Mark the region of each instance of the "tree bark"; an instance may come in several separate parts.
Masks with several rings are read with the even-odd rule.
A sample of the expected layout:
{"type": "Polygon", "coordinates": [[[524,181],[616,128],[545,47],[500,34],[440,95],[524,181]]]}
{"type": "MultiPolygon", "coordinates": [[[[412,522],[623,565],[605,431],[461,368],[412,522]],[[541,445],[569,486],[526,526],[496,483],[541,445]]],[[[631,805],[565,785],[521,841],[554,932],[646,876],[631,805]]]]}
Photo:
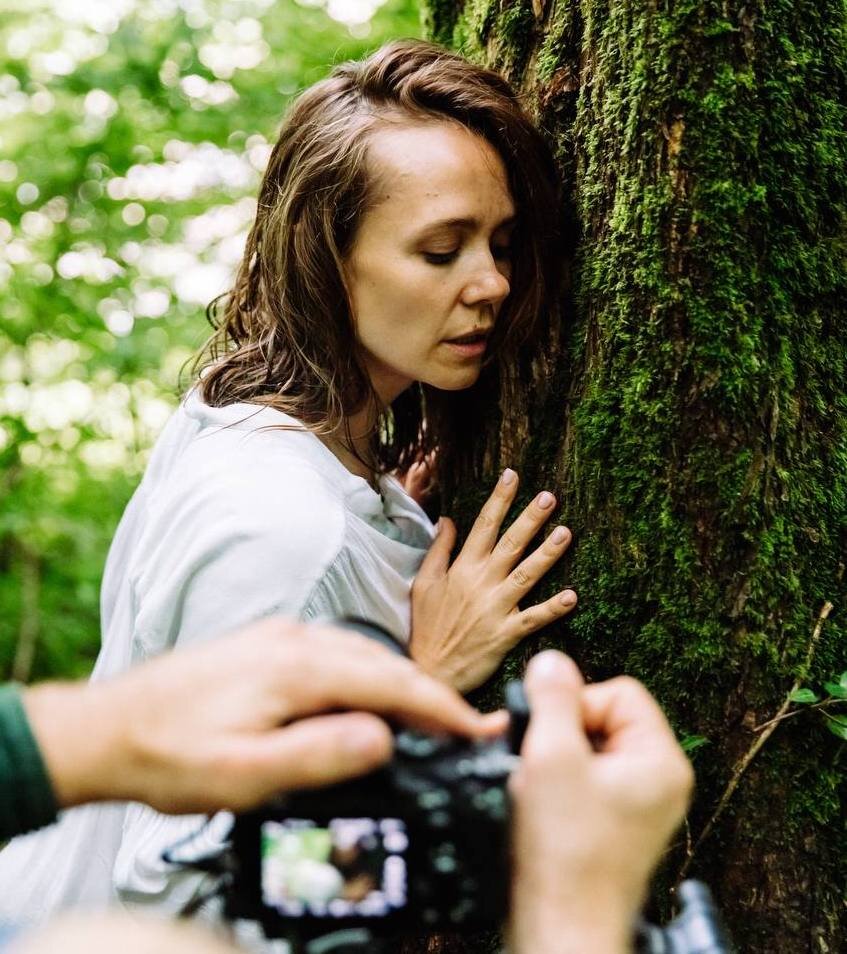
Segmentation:
{"type": "MultiPolygon", "coordinates": [[[[523,648],[505,667],[512,672],[542,643],[567,648],[592,679],[628,671],[658,695],[680,736],[708,739],[693,755],[699,789],[686,826],[656,881],[657,915],[669,915],[673,886],[682,870],[711,884],[740,950],[753,954],[835,952],[846,937],[844,769],[847,749],[815,710],[763,725],[796,707],[788,698],[794,687],[818,688],[847,668],[844,562],[847,514],[847,7],[833,0],[695,2],[526,0],[431,0],[424,14],[431,36],[502,72],[519,88],[555,150],[561,168],[565,272],[562,328],[553,373],[546,369],[524,415],[503,414],[498,444],[489,448],[490,484],[503,464],[519,467],[526,499],[543,485],[556,490],[575,541],[564,573],[581,595],[574,619],[523,648]]],[[[480,497],[471,488],[451,503],[466,527],[480,497]]]]}

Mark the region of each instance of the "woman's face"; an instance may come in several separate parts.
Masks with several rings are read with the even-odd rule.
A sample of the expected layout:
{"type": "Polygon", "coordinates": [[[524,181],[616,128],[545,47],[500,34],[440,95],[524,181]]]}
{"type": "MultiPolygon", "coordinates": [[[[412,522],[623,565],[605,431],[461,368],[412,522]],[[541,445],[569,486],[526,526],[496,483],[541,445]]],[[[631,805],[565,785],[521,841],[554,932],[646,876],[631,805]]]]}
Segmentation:
{"type": "Polygon", "coordinates": [[[478,378],[486,349],[486,341],[510,288],[511,255],[510,242],[515,210],[502,160],[487,140],[446,121],[383,128],[373,134],[369,144],[370,171],[373,178],[373,205],[363,217],[345,263],[345,275],[364,364],[381,399],[388,404],[416,380],[447,391],[470,387],[478,378]]]}

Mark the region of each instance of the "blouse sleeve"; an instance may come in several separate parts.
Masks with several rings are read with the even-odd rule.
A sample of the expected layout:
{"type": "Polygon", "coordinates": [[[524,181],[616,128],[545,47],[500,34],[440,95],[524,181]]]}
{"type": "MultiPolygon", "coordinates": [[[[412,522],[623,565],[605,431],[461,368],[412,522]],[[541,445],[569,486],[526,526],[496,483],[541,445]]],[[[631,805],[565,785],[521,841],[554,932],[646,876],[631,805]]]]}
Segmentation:
{"type": "Polygon", "coordinates": [[[130,581],[134,611],[133,654],[136,658],[154,655],[170,647],[203,641],[270,614],[300,617],[311,593],[340,550],[344,532],[344,505],[326,481],[307,463],[286,458],[283,453],[262,453],[261,437],[223,442],[217,453],[209,453],[215,434],[206,445],[201,438],[193,444],[151,508],[150,518],[132,560],[130,581]]]}
{"type": "MultiPolygon", "coordinates": [[[[312,592],[339,551],[344,533],[344,507],[322,476],[307,463],[274,452],[257,436],[247,440],[237,435],[230,440],[199,439],[189,448],[152,504],[148,521],[132,560],[130,585],[134,607],[133,658],[145,658],[175,646],[201,642],[273,613],[295,618],[301,616],[312,592]]],[[[166,817],[143,805],[129,805],[113,873],[114,889],[124,903],[176,912],[206,885],[201,875],[176,871],[162,860],[162,851],[202,828],[203,816],[166,817]]]]}

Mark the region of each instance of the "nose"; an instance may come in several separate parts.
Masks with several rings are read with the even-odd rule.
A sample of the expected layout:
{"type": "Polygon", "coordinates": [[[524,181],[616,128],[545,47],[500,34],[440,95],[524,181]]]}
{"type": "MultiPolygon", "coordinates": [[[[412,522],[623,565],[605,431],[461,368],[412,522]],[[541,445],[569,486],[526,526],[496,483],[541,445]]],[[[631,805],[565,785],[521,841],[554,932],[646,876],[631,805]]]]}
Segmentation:
{"type": "Polygon", "coordinates": [[[491,304],[496,310],[510,293],[510,284],[507,275],[499,268],[496,260],[488,253],[485,261],[480,264],[463,289],[462,300],[465,305],[472,306],[483,304],[491,304]]]}

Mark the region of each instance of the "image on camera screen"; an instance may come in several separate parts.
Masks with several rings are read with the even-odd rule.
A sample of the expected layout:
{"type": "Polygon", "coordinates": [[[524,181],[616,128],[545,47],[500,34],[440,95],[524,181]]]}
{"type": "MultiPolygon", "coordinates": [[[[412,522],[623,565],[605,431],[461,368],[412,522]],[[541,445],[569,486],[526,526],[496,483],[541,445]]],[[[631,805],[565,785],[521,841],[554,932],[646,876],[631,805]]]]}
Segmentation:
{"type": "Polygon", "coordinates": [[[300,917],[307,915],[322,917],[383,917],[404,906],[407,899],[407,863],[408,835],[403,821],[392,818],[333,818],[327,823],[304,819],[289,818],[281,821],[264,821],[261,827],[261,883],[263,903],[283,916],[300,917]]]}

